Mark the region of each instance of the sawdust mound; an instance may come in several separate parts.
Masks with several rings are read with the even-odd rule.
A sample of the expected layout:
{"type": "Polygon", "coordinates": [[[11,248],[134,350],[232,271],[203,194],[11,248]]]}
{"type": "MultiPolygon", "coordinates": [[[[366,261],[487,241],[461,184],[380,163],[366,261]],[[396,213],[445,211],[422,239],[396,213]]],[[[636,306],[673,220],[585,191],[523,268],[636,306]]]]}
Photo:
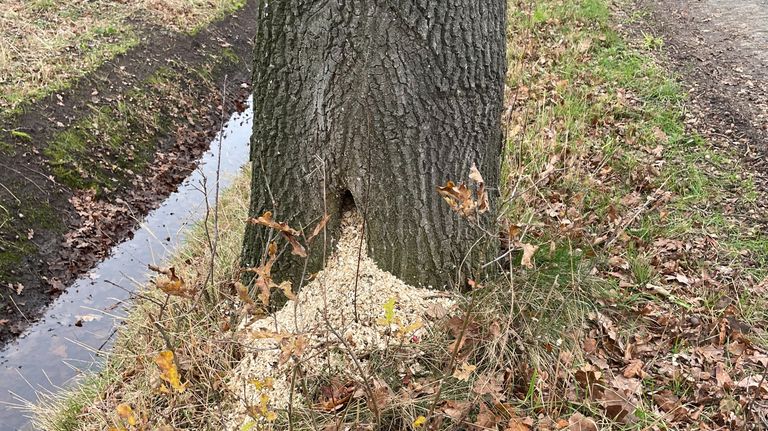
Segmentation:
{"type": "MultiPolygon", "coordinates": [[[[321,375],[352,374],[359,382],[363,380],[351,358],[353,353],[358,359],[375,350],[382,350],[390,343],[418,343],[428,332],[428,321],[445,313],[454,304],[447,294],[408,285],[391,274],[378,268],[365,253],[365,246],[360,253],[361,218],[354,212],[344,214],[340,240],[325,269],[303,288],[295,301],[289,301],[280,311],[269,317],[243,324],[240,331],[247,355],[228,378],[229,389],[235,394],[234,409],[229,415],[229,429],[238,430],[251,421],[247,414],[247,406],[257,406],[262,413],[286,409],[291,399],[291,380],[296,364],[300,362],[301,373],[309,379],[321,375]],[[394,317],[390,324],[386,324],[384,304],[395,300],[394,317]],[[358,278],[356,307],[358,320],[355,319],[355,282],[358,278]],[[329,326],[347,342],[342,343],[329,326]]],[[[305,403],[300,394],[294,391],[292,404],[305,403]]],[[[358,360],[366,373],[367,361],[358,360]]]]}

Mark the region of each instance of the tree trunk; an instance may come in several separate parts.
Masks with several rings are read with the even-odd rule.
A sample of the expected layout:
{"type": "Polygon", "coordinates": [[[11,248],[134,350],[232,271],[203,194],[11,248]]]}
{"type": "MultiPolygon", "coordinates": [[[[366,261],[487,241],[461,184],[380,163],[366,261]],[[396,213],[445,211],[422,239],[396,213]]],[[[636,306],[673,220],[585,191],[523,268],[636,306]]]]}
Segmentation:
{"type": "MultiPolygon", "coordinates": [[[[342,208],[353,205],[365,216],[368,253],[380,267],[413,284],[439,287],[466,275],[459,272],[463,260],[476,263],[488,252],[471,247],[480,234],[476,227],[452,210],[436,192],[436,186],[466,180],[471,166],[475,163],[494,194],[498,180],[502,140],[500,122],[506,66],[505,45],[506,0],[280,0],[261,3],[254,53],[254,131],[252,139],[253,182],[250,212],[253,217],[272,210],[274,218],[308,234],[326,211],[331,217],[325,234],[320,234],[310,246],[308,261],[283,253],[278,262],[280,275],[294,278],[320,270],[337,236],[342,208]],[[473,257],[464,259],[472,248],[473,257]]],[[[255,266],[262,262],[269,239],[276,231],[249,224],[244,243],[244,265],[255,266]]]]}

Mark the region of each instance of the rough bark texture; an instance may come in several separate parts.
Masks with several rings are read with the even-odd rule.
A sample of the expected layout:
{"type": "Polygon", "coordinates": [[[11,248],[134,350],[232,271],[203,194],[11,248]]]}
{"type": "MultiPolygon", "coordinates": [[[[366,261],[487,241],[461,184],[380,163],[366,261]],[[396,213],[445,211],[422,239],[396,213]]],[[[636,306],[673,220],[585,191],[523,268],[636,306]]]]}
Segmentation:
{"type": "MultiPolygon", "coordinates": [[[[434,189],[448,180],[465,181],[474,162],[492,189],[498,183],[499,159],[502,144],[500,123],[505,71],[505,32],[506,0],[331,0],[317,1],[283,0],[262,2],[255,45],[254,80],[254,130],[251,153],[254,162],[251,213],[254,217],[270,209],[277,219],[308,233],[326,210],[331,217],[325,238],[322,234],[310,247],[307,275],[321,268],[324,255],[331,252],[341,209],[350,194],[358,210],[366,216],[367,248],[378,265],[410,283],[439,287],[455,279],[462,262],[480,233],[451,210],[434,189]]],[[[269,236],[275,234],[262,227],[249,225],[244,244],[244,264],[255,267],[261,261],[269,236]]],[[[279,261],[281,273],[294,276],[305,271],[303,260],[284,254],[279,261]]]]}

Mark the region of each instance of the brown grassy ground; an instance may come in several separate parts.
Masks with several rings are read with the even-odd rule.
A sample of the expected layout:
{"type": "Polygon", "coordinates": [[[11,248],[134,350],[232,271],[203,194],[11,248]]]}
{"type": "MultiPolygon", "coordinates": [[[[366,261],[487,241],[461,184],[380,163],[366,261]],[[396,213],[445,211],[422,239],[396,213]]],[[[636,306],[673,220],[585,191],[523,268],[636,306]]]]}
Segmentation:
{"type": "Polygon", "coordinates": [[[242,0],[217,0],[213,1],[185,0],[100,1],[77,0],[8,0],[3,2],[0,18],[0,109],[12,111],[24,102],[31,102],[45,95],[67,87],[74,80],[85,75],[113,57],[136,44],[144,31],[149,28],[177,31],[195,31],[214,19],[242,5],[242,0]],[[148,23],[157,27],[147,27],[148,23]]]}

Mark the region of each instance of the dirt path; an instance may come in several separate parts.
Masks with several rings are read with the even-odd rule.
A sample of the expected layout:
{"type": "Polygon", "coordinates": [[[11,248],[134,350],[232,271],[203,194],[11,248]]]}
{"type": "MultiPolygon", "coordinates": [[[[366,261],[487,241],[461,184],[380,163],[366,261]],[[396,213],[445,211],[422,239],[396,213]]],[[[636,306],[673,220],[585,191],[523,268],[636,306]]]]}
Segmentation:
{"type": "Polygon", "coordinates": [[[689,90],[694,108],[702,111],[696,117],[706,119],[704,124],[695,125],[697,130],[710,135],[711,140],[728,145],[738,145],[743,157],[762,175],[768,174],[768,0],[707,0],[703,1],[675,0],[658,1],[638,0],[639,15],[643,17],[641,25],[648,33],[662,38],[665,52],[669,55],[673,67],[689,90]]]}
{"type": "Polygon", "coordinates": [[[191,35],[173,32],[148,24],[137,24],[143,39],[136,47],[106,63],[67,90],[53,94],[23,109],[21,114],[0,119],[0,127],[4,132],[0,141],[0,345],[20,332],[73,280],[108,254],[111,248],[129,236],[140,219],[169,195],[192,170],[218,128],[223,115],[243,108],[242,102],[249,92],[251,45],[255,19],[254,1],[250,1],[237,12],[191,35]],[[226,80],[226,97],[221,91],[226,80]]]}

